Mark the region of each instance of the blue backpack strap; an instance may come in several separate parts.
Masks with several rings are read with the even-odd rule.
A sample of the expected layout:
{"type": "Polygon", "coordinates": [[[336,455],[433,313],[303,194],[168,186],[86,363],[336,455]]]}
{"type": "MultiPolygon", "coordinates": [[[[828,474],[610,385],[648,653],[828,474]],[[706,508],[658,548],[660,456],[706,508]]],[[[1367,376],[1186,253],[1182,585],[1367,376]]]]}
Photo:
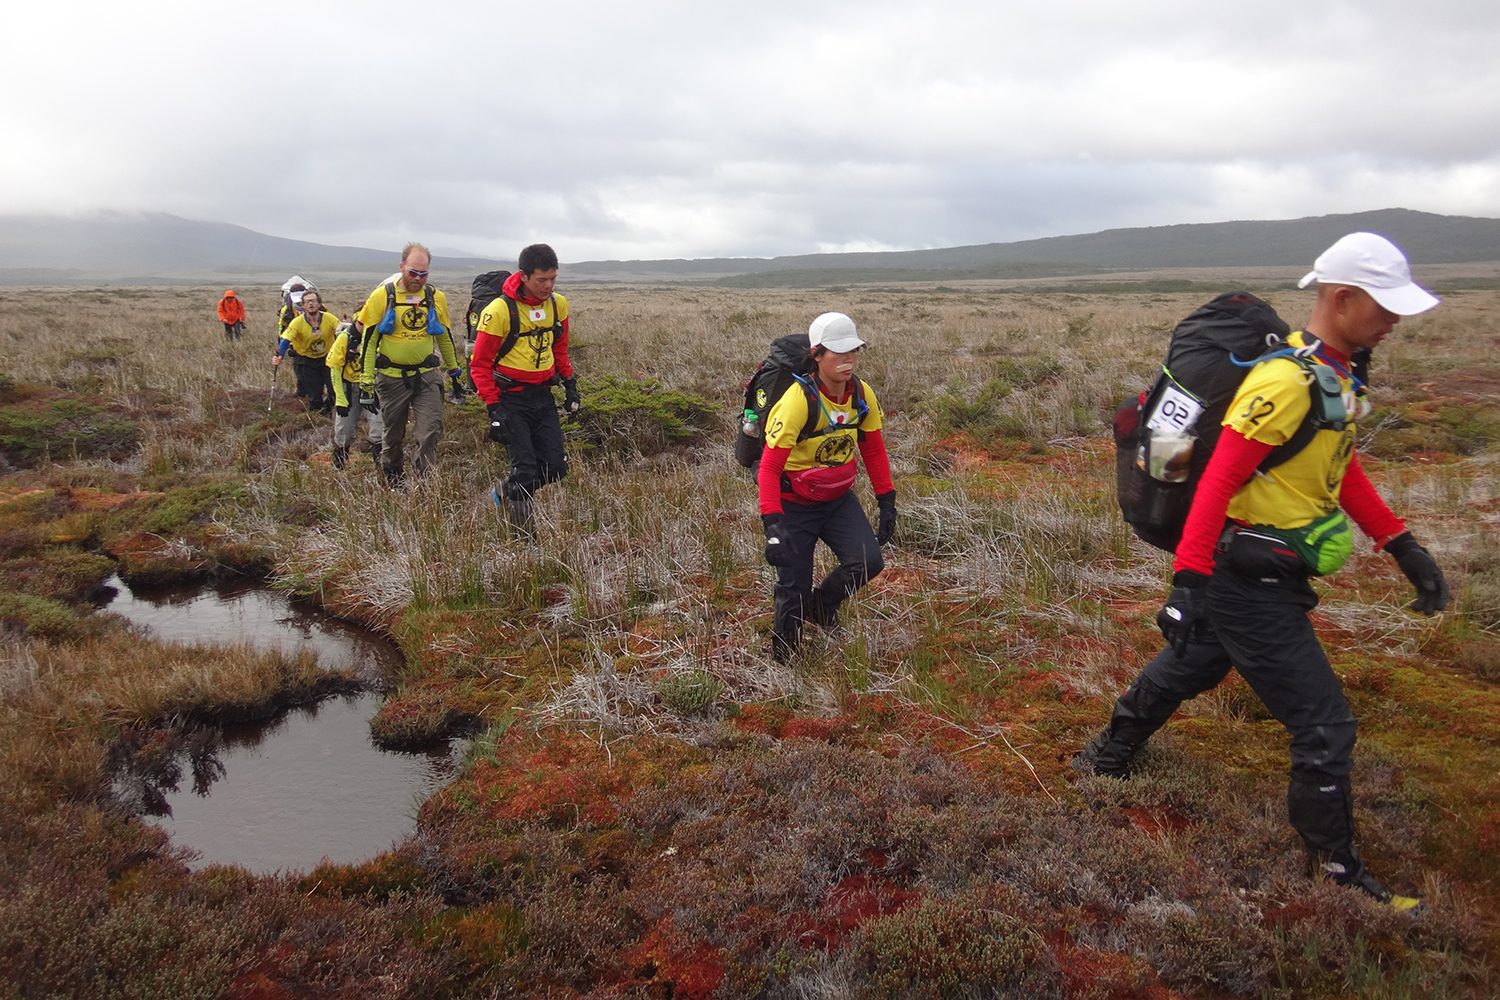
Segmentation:
{"type": "Polygon", "coordinates": [[[392,333],[395,327],[396,301],[394,282],[387,282],[384,286],[387,299],[386,311],[377,327],[377,332],[383,335],[392,333]]]}
{"type": "Polygon", "coordinates": [[[427,333],[432,336],[445,336],[448,332],[437,318],[435,310],[435,293],[431,284],[425,284],[424,289],[424,300],[423,304],[426,311],[427,333]]]}
{"type": "Polygon", "coordinates": [[[816,419],[809,419],[798,436],[798,442],[814,437],[823,436],[839,431],[852,428],[857,429],[869,412],[864,397],[863,385],[856,375],[852,377],[856,415],[853,421],[843,424],[835,423],[827,409],[822,403],[821,396],[811,380],[794,374],[793,378],[803,389],[808,399],[808,417],[813,418],[814,406],[821,412],[827,424],[821,429],[812,429],[816,423],[816,419]]]}

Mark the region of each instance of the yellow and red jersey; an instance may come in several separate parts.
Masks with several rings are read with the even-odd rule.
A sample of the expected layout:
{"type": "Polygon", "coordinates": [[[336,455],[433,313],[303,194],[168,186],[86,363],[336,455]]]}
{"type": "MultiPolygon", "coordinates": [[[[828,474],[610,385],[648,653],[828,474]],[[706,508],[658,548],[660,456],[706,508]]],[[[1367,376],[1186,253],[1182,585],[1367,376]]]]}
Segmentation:
{"type": "Polygon", "coordinates": [[[558,375],[565,378],[574,375],[568,354],[569,304],[562,294],[554,294],[543,300],[524,296],[521,285],[524,274],[517,272],[508,277],[502,286],[503,294],[490,302],[482,312],[477,327],[470,371],[480,396],[487,404],[496,402],[506,380],[519,386],[543,384],[558,375]],[[513,344],[503,357],[498,355],[511,333],[511,314],[507,296],[515,302],[518,327],[513,344]]]}

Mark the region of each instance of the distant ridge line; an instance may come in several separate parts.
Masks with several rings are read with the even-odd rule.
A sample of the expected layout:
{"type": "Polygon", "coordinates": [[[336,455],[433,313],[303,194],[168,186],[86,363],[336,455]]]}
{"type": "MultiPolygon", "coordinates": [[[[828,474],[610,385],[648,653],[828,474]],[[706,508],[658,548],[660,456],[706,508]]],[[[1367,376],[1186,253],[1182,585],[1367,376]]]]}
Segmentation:
{"type": "MultiPolygon", "coordinates": [[[[564,265],[570,274],[582,276],[628,273],[690,276],[713,275],[717,283],[736,285],[733,276],[811,270],[971,272],[982,269],[1031,265],[1047,268],[1085,265],[1092,269],[1053,273],[1097,273],[1110,270],[1143,270],[1192,267],[1309,266],[1319,253],[1343,234],[1362,230],[1378,232],[1396,241],[1418,264],[1500,262],[1500,219],[1442,215],[1398,208],[1288,220],[1239,221],[1112,229],[1095,233],[927,250],[790,255],[772,258],[726,258],[650,261],[594,261],[564,265]]],[[[1028,277],[1018,271],[993,277],[1028,277]]],[[[864,280],[914,280],[872,276],[864,280]]]]}
{"type": "MultiPolygon", "coordinates": [[[[1289,220],[1239,221],[1126,228],[1021,241],[922,250],[807,254],[762,258],[723,258],[564,262],[564,280],[712,284],[734,287],[789,287],[822,284],[1065,277],[1175,268],[1310,266],[1316,255],[1344,233],[1363,229],[1384,234],[1402,246],[1416,266],[1500,262],[1500,219],[1445,215],[1396,208],[1289,220]]],[[[274,237],[232,224],[194,221],[162,213],[104,213],[90,217],[0,216],[0,284],[80,283],[158,278],[173,283],[279,283],[281,273],[317,268],[357,281],[382,277],[395,267],[398,251],[324,244],[274,237]]],[[[482,257],[437,254],[433,262],[442,281],[462,280],[462,274],[515,265],[482,257]]]]}

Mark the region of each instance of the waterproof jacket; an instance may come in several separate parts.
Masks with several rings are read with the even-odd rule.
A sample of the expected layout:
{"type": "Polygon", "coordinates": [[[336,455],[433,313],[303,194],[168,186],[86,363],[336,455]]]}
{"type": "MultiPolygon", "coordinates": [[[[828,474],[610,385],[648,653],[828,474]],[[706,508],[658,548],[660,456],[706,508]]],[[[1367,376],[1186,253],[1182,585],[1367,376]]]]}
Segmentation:
{"type": "Polygon", "coordinates": [[[245,321],[246,315],[243,303],[232,291],[228,291],[218,304],[217,313],[220,320],[226,324],[241,323],[245,321]]]}

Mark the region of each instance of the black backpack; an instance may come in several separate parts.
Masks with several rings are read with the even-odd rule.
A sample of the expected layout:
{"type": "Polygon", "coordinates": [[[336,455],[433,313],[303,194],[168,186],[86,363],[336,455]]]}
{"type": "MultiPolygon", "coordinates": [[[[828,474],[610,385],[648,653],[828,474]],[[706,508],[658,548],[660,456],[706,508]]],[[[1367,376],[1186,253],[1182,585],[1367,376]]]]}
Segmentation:
{"type": "Polygon", "coordinates": [[[828,426],[820,430],[813,430],[817,422],[812,415],[819,409],[818,394],[814,384],[816,364],[810,353],[810,341],[807,334],[795,334],[773,340],[768,357],[761,362],[746,383],[742,410],[739,416],[741,431],[736,435],[735,458],[741,466],[753,469],[759,464],[764,448],[764,430],[767,414],[793,385],[798,385],[807,396],[809,419],[798,436],[798,442],[852,427],[857,428],[868,412],[864,399],[863,383],[856,377],[851,377],[857,416],[852,423],[828,426]]]}
{"type": "MultiPolygon", "coordinates": [[[[1298,352],[1286,350],[1290,329],[1269,304],[1246,291],[1223,294],[1193,312],[1174,329],[1160,376],[1148,390],[1119,404],[1112,424],[1117,448],[1117,498],[1125,520],[1143,541],[1172,553],[1176,549],[1199,482],[1221,434],[1223,418],[1242,380],[1255,363],[1272,355],[1289,356],[1311,370],[1319,366],[1298,352]]],[[[1342,429],[1343,422],[1325,418],[1324,393],[1330,389],[1314,377],[1310,385],[1314,406],[1291,439],[1276,447],[1257,468],[1263,472],[1292,459],[1323,429],[1342,429]]],[[[1368,364],[1368,355],[1352,360],[1356,376],[1362,380],[1368,364]]]]}
{"type": "MultiPolygon", "coordinates": [[[[466,312],[466,333],[469,341],[473,341],[477,324],[485,308],[496,298],[503,294],[503,284],[511,273],[502,269],[481,274],[474,278],[471,287],[471,299],[466,312]]],[[[513,318],[512,329],[516,325],[513,318]]]]}

